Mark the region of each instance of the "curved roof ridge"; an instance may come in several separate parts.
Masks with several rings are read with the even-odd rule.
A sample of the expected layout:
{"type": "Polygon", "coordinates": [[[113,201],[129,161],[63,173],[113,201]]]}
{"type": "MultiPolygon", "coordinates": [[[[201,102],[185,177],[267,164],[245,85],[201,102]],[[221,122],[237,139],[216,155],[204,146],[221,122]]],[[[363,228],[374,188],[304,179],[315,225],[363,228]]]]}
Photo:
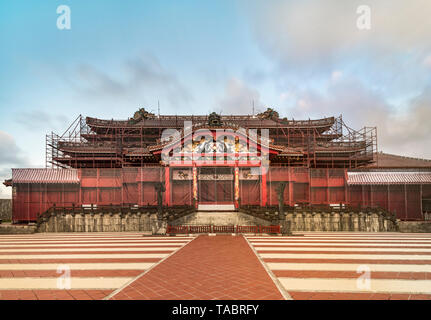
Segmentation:
{"type": "Polygon", "coordinates": [[[399,155],[388,153],[381,151],[376,154],[381,154],[389,156],[397,157],[407,159],[423,161],[431,162],[431,159],[422,158],[407,156],[399,155]]]}

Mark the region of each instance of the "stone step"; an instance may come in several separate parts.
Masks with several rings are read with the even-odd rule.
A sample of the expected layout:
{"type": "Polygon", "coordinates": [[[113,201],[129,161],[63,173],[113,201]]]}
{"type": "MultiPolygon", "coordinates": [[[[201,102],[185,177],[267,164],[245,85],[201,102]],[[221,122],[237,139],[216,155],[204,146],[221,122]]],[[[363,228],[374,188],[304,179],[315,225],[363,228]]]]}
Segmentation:
{"type": "Polygon", "coordinates": [[[216,225],[220,226],[241,225],[269,225],[269,222],[263,220],[241,212],[231,211],[198,211],[191,214],[176,220],[175,223],[179,225],[216,225]]]}
{"type": "Polygon", "coordinates": [[[235,209],[235,208],[234,204],[199,204],[198,207],[198,211],[234,211],[235,209]]]}

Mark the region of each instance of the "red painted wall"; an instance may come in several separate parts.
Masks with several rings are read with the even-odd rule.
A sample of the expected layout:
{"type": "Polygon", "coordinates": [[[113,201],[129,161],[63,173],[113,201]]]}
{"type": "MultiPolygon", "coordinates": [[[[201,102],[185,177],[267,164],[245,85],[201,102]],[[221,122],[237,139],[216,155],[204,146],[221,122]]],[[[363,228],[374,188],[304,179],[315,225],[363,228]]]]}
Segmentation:
{"type": "MultiPolygon", "coordinates": [[[[54,205],[59,206],[79,206],[83,204],[113,205],[157,205],[157,196],[154,186],[154,182],[165,182],[165,167],[147,167],[143,168],[105,169],[81,169],[78,174],[81,184],[13,184],[13,221],[35,221],[39,215],[54,205]]],[[[381,207],[395,213],[399,219],[422,219],[421,198],[431,199],[431,185],[418,185],[346,186],[345,169],[313,169],[309,170],[302,168],[271,168],[267,175],[267,191],[266,200],[268,205],[273,206],[278,205],[276,189],[280,181],[288,181],[284,193],[284,200],[286,205],[293,205],[297,203],[310,203],[314,205],[322,205],[343,203],[355,207],[381,207]]],[[[164,198],[164,204],[169,200],[171,205],[192,205],[192,180],[188,181],[171,181],[169,199],[164,198]]],[[[240,199],[242,205],[259,205],[262,194],[260,177],[258,180],[240,180],[240,199]]]]}

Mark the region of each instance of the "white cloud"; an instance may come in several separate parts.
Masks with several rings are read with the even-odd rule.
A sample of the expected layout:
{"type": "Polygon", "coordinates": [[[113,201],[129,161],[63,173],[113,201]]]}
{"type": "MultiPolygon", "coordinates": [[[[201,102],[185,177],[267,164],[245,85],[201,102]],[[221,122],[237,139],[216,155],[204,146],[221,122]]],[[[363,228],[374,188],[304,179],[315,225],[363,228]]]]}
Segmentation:
{"type": "Polygon", "coordinates": [[[431,54],[427,56],[426,56],[423,61],[424,66],[426,66],[426,67],[431,69],[431,54]]]}
{"type": "Polygon", "coordinates": [[[362,53],[373,59],[384,59],[389,54],[404,53],[412,51],[424,52],[431,47],[431,21],[429,17],[431,10],[431,2],[427,0],[372,0],[367,3],[371,9],[371,30],[359,30],[355,24],[360,15],[356,12],[358,6],[365,4],[362,0],[347,0],[305,1],[301,0],[281,1],[276,0],[263,2],[257,1],[252,5],[248,0],[244,7],[250,14],[252,25],[258,40],[264,50],[268,55],[277,59],[283,64],[291,67],[323,65],[329,65],[352,54],[362,53]]]}
{"type": "Polygon", "coordinates": [[[3,183],[5,179],[10,179],[11,177],[11,170],[9,169],[0,169],[0,199],[11,198],[12,194],[12,188],[10,187],[5,187],[3,183]]]}
{"type": "Polygon", "coordinates": [[[15,165],[21,165],[27,162],[26,161],[23,156],[21,151],[17,145],[13,137],[4,131],[0,131],[0,165],[8,165],[6,164],[15,165]]]}
{"type": "Polygon", "coordinates": [[[175,74],[168,70],[160,63],[158,59],[151,55],[143,54],[143,55],[129,59],[122,64],[122,68],[111,75],[109,72],[101,71],[92,65],[86,64],[80,65],[72,75],[67,80],[78,96],[78,99],[82,99],[106,103],[105,106],[110,105],[123,105],[127,102],[131,102],[136,106],[155,105],[160,98],[171,110],[176,110],[179,106],[188,104],[193,98],[190,92],[177,77],[175,74]]]}
{"type": "Polygon", "coordinates": [[[287,91],[288,92],[282,92],[280,95],[280,100],[282,101],[286,101],[292,97],[292,96],[291,92],[287,91]]]}
{"type": "Polygon", "coordinates": [[[8,188],[3,185],[4,179],[11,179],[11,167],[17,167],[24,166],[27,164],[27,160],[22,154],[21,149],[17,146],[15,141],[13,137],[4,131],[0,131],[0,198],[11,198],[11,188],[8,188]]]}
{"type": "Polygon", "coordinates": [[[378,91],[370,89],[354,78],[343,77],[339,82],[330,82],[324,94],[311,90],[300,90],[294,94],[298,97],[295,105],[288,111],[295,119],[304,118],[318,118],[328,116],[337,116],[342,114],[346,124],[354,129],[359,129],[365,126],[377,126],[378,148],[389,153],[419,157],[431,158],[431,127],[428,122],[431,117],[431,88],[427,88],[418,96],[408,101],[406,109],[399,109],[387,102],[378,91]]]}
{"type": "Polygon", "coordinates": [[[255,114],[259,110],[263,108],[263,103],[262,103],[259,91],[248,86],[242,81],[236,78],[232,78],[228,80],[225,89],[224,96],[219,99],[218,106],[223,114],[251,114],[252,112],[253,100],[255,107],[255,114]]]}
{"type": "Polygon", "coordinates": [[[67,117],[63,115],[56,115],[45,112],[44,110],[39,109],[37,110],[21,111],[15,114],[16,122],[23,126],[29,130],[41,129],[46,130],[52,130],[56,129],[63,130],[69,125],[71,121],[67,117]]]}
{"type": "Polygon", "coordinates": [[[341,71],[336,70],[332,72],[331,75],[331,79],[332,81],[336,81],[340,79],[343,75],[342,71],[341,71]]]}
{"type": "Polygon", "coordinates": [[[274,64],[272,75],[268,75],[266,79],[272,79],[278,91],[282,111],[287,110],[286,115],[295,119],[342,115],[348,125],[357,129],[366,126],[377,126],[379,148],[392,153],[431,158],[431,127],[426,120],[430,118],[431,108],[429,73],[431,66],[431,0],[371,0],[365,3],[361,0],[329,0],[323,1],[301,0],[269,0],[264,2],[258,1],[243,1],[243,7],[248,16],[253,33],[262,51],[274,64]],[[357,29],[357,8],[361,5],[368,5],[371,10],[371,30],[361,30],[357,29]]]}
{"type": "Polygon", "coordinates": [[[304,99],[299,99],[297,103],[297,104],[300,109],[300,110],[304,111],[308,111],[309,107],[309,103],[303,98],[304,99]]]}

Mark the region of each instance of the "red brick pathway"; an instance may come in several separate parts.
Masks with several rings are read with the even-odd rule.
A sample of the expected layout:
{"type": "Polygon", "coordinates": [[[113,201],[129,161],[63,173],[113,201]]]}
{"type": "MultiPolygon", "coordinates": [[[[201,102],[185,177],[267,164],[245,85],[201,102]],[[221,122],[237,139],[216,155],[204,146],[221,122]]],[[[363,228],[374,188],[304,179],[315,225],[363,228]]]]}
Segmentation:
{"type": "Polygon", "coordinates": [[[213,236],[202,235],[190,242],[190,243],[139,278],[124,288],[116,292],[111,298],[116,300],[127,299],[150,299],[154,300],[177,299],[185,300],[194,299],[223,299],[227,300],[238,299],[257,300],[284,299],[280,292],[246,241],[242,236],[221,235],[213,236]]]}

